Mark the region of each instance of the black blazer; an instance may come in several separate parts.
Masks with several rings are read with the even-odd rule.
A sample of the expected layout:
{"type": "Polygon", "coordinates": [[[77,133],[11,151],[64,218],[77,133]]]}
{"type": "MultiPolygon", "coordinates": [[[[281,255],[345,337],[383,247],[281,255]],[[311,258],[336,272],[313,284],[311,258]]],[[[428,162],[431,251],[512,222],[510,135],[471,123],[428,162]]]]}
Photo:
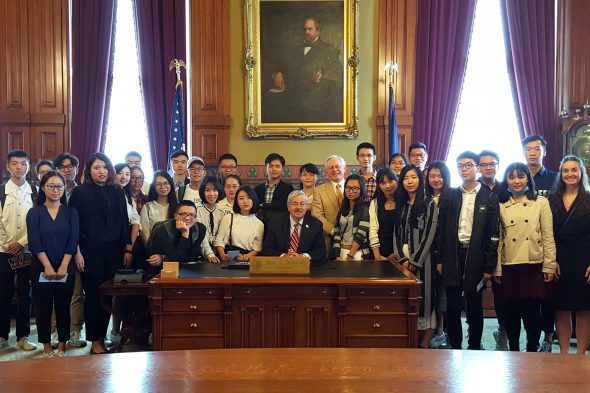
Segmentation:
{"type": "MultiPolygon", "coordinates": [[[[317,263],[321,262],[325,259],[326,253],[322,224],[318,219],[307,214],[303,220],[299,241],[298,253],[306,253],[310,255],[312,263],[317,263]]],[[[290,246],[290,223],[289,214],[285,214],[278,219],[270,222],[263,243],[263,248],[260,255],[267,256],[278,256],[287,252],[290,246]]]]}
{"type": "Polygon", "coordinates": [[[492,274],[497,263],[497,251],[499,236],[499,204],[497,195],[489,190],[489,188],[482,186],[476,196],[475,202],[473,226],[466,260],[464,277],[460,277],[457,258],[458,234],[460,214],[462,203],[462,192],[460,188],[454,188],[443,194],[439,207],[440,212],[437,239],[436,262],[443,265],[442,277],[445,286],[461,286],[466,293],[475,293],[477,285],[483,277],[483,272],[492,274]]]}
{"type": "Polygon", "coordinates": [[[274,191],[271,203],[264,203],[265,199],[266,182],[257,185],[254,190],[259,200],[262,212],[262,216],[259,217],[265,225],[265,233],[266,231],[266,227],[273,218],[277,218],[287,211],[287,201],[288,195],[295,189],[291,185],[281,180],[277,185],[274,191]]]}

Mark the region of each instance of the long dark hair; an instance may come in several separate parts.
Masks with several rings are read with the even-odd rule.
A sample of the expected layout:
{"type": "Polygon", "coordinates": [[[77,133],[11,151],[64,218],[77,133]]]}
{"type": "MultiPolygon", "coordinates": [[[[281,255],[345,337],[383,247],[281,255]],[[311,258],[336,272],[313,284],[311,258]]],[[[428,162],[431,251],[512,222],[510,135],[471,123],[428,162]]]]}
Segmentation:
{"type": "MultiPolygon", "coordinates": [[[[122,188],[125,194],[128,203],[132,205],[131,186],[131,180],[129,180],[128,184],[122,188]]],[[[117,174],[125,167],[129,168],[131,174],[131,172],[132,168],[126,163],[119,163],[114,166],[115,174],[117,174]]]]}
{"type": "Polygon", "coordinates": [[[249,214],[257,214],[260,209],[260,205],[259,200],[253,188],[249,186],[241,186],[236,193],[233,206],[233,213],[242,213],[238,203],[238,196],[241,191],[245,192],[252,201],[253,205],[252,209],[250,210],[249,214]]]}
{"type": "Polygon", "coordinates": [[[170,191],[167,197],[167,201],[169,206],[167,216],[169,218],[173,218],[177,208],[178,203],[176,195],[174,188],[174,182],[170,175],[166,171],[159,170],[155,172],[154,171],[152,183],[150,185],[148,196],[148,201],[156,201],[158,197],[156,190],[156,181],[157,177],[164,177],[170,186],[170,191]]]}
{"type": "Polygon", "coordinates": [[[222,195],[223,191],[222,187],[217,177],[212,176],[208,176],[203,179],[203,180],[199,189],[199,195],[204,206],[206,204],[205,191],[208,184],[212,185],[218,192],[217,203],[220,199],[221,194],[222,195]]]}
{"type": "Polygon", "coordinates": [[[114,181],[115,177],[115,171],[112,163],[110,159],[103,153],[98,152],[93,154],[86,160],[83,175],[83,184],[88,184],[95,183],[91,176],[91,167],[93,163],[97,160],[103,161],[108,171],[108,175],[106,185],[112,185],[114,181]]]}
{"type": "Polygon", "coordinates": [[[537,199],[535,187],[530,171],[527,165],[520,162],[510,163],[506,169],[503,178],[503,180],[499,187],[500,187],[499,198],[501,203],[505,203],[509,198],[512,195],[508,189],[508,179],[511,173],[515,171],[517,175],[525,175],[527,179],[527,185],[529,189],[525,194],[528,200],[535,200],[537,199]]]}
{"type": "Polygon", "coordinates": [[[442,175],[443,181],[443,187],[441,191],[441,197],[449,190],[450,186],[450,172],[448,166],[442,161],[434,161],[429,165],[425,171],[425,195],[431,199],[434,195],[434,191],[430,184],[428,180],[429,175],[432,169],[438,169],[442,175]]]}
{"type": "Polygon", "coordinates": [[[377,209],[380,212],[384,207],[387,199],[379,186],[381,183],[387,180],[391,180],[396,182],[396,189],[393,196],[395,201],[397,191],[399,188],[399,180],[394,170],[388,167],[384,167],[378,171],[376,175],[376,179],[377,187],[375,191],[374,198],[376,199],[377,209]]]}
{"type": "Polygon", "coordinates": [[[60,203],[65,206],[67,206],[67,199],[65,193],[65,183],[66,185],[65,179],[60,173],[54,170],[49,170],[51,171],[46,172],[42,178],[39,185],[39,191],[37,195],[37,198],[35,202],[37,206],[43,205],[46,200],[46,195],[43,188],[49,179],[53,177],[57,177],[61,180],[64,187],[64,192],[60,199],[60,203]]]}
{"type": "Polygon", "coordinates": [[[559,169],[559,174],[549,194],[549,198],[553,212],[559,204],[563,204],[562,199],[565,192],[565,184],[563,181],[562,168],[565,162],[572,161],[577,163],[581,174],[579,190],[577,198],[581,198],[587,201],[586,205],[590,204],[590,187],[588,182],[588,178],[585,166],[582,159],[574,155],[565,155],[561,161],[559,169]]]}
{"type": "Polygon", "coordinates": [[[396,204],[396,208],[401,211],[409,201],[409,194],[403,185],[403,181],[408,172],[415,171],[417,175],[419,183],[416,192],[414,203],[412,206],[410,218],[410,225],[413,227],[417,227],[418,217],[426,213],[426,208],[424,186],[424,178],[421,171],[417,166],[411,164],[405,166],[400,173],[399,180],[400,178],[400,185],[398,188],[396,204]]]}
{"type": "MultiPolygon", "coordinates": [[[[366,182],[363,176],[356,174],[352,174],[347,177],[345,181],[344,188],[346,189],[347,184],[352,180],[357,180],[359,183],[360,191],[360,195],[352,211],[353,215],[357,213],[360,209],[364,203],[365,198],[366,194],[366,182]]],[[[350,212],[350,201],[346,195],[345,191],[342,205],[341,210],[341,214],[344,216],[348,216],[350,212]]]]}

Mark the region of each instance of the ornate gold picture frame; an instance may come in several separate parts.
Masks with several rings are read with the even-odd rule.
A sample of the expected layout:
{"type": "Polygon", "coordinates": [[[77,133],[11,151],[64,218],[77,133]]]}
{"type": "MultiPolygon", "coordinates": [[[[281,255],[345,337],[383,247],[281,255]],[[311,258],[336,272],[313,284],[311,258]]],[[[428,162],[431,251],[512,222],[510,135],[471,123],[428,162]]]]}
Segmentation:
{"type": "Polygon", "coordinates": [[[246,48],[246,131],[249,138],[352,138],[358,136],[358,96],[357,92],[358,70],[358,0],[337,0],[333,1],[307,0],[245,0],[244,5],[246,48]]]}

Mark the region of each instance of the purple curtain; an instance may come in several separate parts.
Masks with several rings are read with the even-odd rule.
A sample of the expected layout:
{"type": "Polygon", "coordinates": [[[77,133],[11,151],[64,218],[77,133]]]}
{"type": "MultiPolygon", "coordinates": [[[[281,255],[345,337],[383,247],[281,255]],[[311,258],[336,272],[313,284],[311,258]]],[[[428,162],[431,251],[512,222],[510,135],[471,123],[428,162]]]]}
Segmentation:
{"type": "Polygon", "coordinates": [[[502,13],[506,46],[508,68],[512,85],[517,116],[519,117],[521,138],[534,134],[539,134],[544,136],[548,142],[547,166],[556,168],[562,155],[561,136],[557,128],[557,116],[555,104],[555,48],[554,44],[555,30],[555,7],[554,0],[502,0],[502,13]]]}
{"type": "Polygon", "coordinates": [[[80,158],[81,162],[85,161],[91,154],[104,149],[105,137],[105,130],[107,121],[110,90],[110,78],[114,45],[114,32],[116,9],[116,0],[72,0],[72,98],[71,152],[80,158]]]}
{"type": "Polygon", "coordinates": [[[185,0],[133,0],[137,31],[138,51],[140,67],[141,83],[149,142],[154,169],[167,169],[167,150],[173,97],[175,93],[176,77],[175,71],[169,71],[169,64],[172,59],[177,58],[186,61],[185,0]]]}
{"type": "Polygon", "coordinates": [[[458,107],[461,90],[464,77],[474,17],[476,0],[420,0],[418,4],[416,85],[416,95],[414,121],[413,142],[421,141],[427,145],[430,160],[445,160],[448,153],[458,107]]]}

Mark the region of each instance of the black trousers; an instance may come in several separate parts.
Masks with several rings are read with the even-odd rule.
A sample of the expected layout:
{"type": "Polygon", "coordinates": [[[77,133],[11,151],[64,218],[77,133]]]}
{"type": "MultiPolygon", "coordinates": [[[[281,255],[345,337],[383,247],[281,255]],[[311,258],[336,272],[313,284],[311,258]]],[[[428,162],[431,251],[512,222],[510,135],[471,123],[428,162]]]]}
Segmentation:
{"type": "MultiPolygon", "coordinates": [[[[461,321],[462,301],[462,296],[463,290],[461,286],[446,286],[447,302],[448,336],[450,345],[454,349],[462,349],[462,345],[463,337],[461,321]]],[[[483,331],[483,316],[482,299],[483,289],[476,293],[465,293],[465,298],[466,318],[469,323],[469,330],[468,349],[480,350],[481,346],[481,339],[483,331]]],[[[457,248],[457,260],[459,264],[459,273],[462,277],[465,267],[465,262],[467,253],[467,249],[461,248],[457,248]]]]}
{"type": "Polygon", "coordinates": [[[504,327],[506,326],[505,315],[504,317],[505,312],[504,307],[504,302],[498,301],[497,298],[496,294],[498,290],[499,286],[496,282],[492,280],[492,291],[494,295],[494,307],[496,314],[499,326],[504,327]]]}
{"type": "MultiPolygon", "coordinates": [[[[81,247],[81,252],[85,261],[84,271],[81,275],[85,294],[84,310],[84,314],[86,326],[86,339],[89,341],[97,341],[105,338],[110,317],[110,314],[103,309],[100,302],[99,286],[103,283],[113,278],[118,268],[122,266],[123,256],[123,247],[118,244],[110,244],[106,245],[81,247]]],[[[105,298],[106,304],[112,304],[112,296],[105,298]]]]}
{"type": "Polygon", "coordinates": [[[555,318],[555,304],[553,299],[543,299],[541,302],[542,331],[546,334],[550,334],[554,332],[555,318]]]}
{"type": "Polygon", "coordinates": [[[523,322],[527,337],[527,344],[526,348],[527,352],[536,352],[542,328],[540,312],[540,305],[541,301],[538,299],[514,299],[509,301],[503,302],[506,332],[508,337],[510,351],[520,351],[519,343],[521,327],[521,318],[523,322]]]}
{"type": "Polygon", "coordinates": [[[17,305],[16,324],[16,333],[17,339],[30,335],[31,300],[30,291],[31,287],[30,283],[31,267],[29,266],[23,267],[13,271],[8,263],[8,259],[14,256],[8,253],[0,253],[0,337],[7,339],[10,331],[11,311],[11,303],[15,288],[15,275],[16,277],[16,288],[18,301],[17,305]]]}
{"type": "Polygon", "coordinates": [[[51,316],[53,308],[55,309],[56,321],[59,342],[67,342],[70,337],[70,307],[75,281],[75,275],[69,274],[65,283],[38,283],[38,273],[37,277],[33,277],[33,298],[35,305],[36,322],[38,333],[38,342],[45,344],[50,343],[51,339],[51,316]]]}

